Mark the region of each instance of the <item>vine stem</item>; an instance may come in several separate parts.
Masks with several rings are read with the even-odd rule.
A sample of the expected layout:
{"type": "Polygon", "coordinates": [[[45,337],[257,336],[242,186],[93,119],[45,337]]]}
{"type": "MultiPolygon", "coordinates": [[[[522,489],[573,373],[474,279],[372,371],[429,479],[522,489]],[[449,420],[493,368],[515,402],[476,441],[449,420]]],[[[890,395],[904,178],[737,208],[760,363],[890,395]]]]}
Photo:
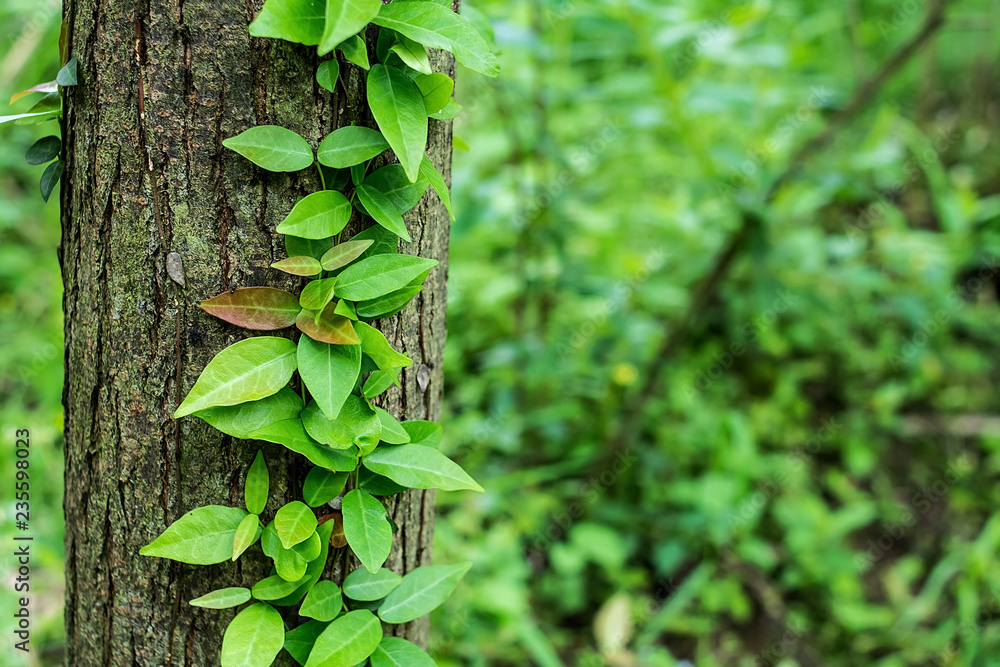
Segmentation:
{"type": "Polygon", "coordinates": [[[317,159],[314,163],[318,171],[321,184],[323,190],[327,190],[326,182],[325,180],[325,176],[323,172],[322,167],[317,159]]]}

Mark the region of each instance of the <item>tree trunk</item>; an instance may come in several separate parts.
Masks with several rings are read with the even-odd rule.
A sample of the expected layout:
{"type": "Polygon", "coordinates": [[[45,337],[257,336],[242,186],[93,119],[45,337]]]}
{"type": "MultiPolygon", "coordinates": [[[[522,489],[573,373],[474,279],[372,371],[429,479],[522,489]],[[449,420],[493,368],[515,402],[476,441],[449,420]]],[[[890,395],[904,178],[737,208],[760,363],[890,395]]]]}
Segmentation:
{"type": "MultiPolygon", "coordinates": [[[[270,466],[272,495],[266,514],[300,495],[305,459],[278,446],[234,440],[192,417],[175,421],[171,414],[213,355],[247,334],[200,311],[197,302],[231,288],[268,284],[298,290],[299,280],[267,268],[286,253],[274,228],[298,197],[320,189],[314,170],[287,175],[266,173],[221,145],[222,140],[258,124],[279,124],[299,132],[314,144],[339,125],[371,122],[364,96],[364,71],[341,61],[343,85],[334,95],[315,85],[316,49],[248,37],[247,28],[262,1],[198,0],[135,3],[118,0],[66,0],[69,53],[79,58],[80,85],[67,91],[64,135],[68,165],[61,193],[63,237],[60,252],[65,287],[66,661],[68,665],[217,665],[222,634],[234,611],[193,608],[186,601],[219,587],[251,584],[268,573],[263,556],[204,568],[139,556],[139,550],[185,512],[204,504],[241,505],[243,477],[259,446],[264,448],[270,466]]],[[[449,220],[432,192],[406,217],[414,241],[402,250],[442,262],[411,306],[381,326],[391,342],[415,361],[402,375],[402,387],[383,395],[383,405],[401,419],[437,419],[440,407],[449,220]]],[[[434,511],[434,492],[411,491],[388,504],[391,517],[399,527],[387,566],[401,573],[430,562],[434,511]]],[[[448,178],[450,171],[451,125],[431,120],[429,156],[448,178]]],[[[399,627],[396,633],[426,645],[427,620],[399,627]]],[[[436,70],[453,72],[450,55],[433,53],[436,70]]]]}

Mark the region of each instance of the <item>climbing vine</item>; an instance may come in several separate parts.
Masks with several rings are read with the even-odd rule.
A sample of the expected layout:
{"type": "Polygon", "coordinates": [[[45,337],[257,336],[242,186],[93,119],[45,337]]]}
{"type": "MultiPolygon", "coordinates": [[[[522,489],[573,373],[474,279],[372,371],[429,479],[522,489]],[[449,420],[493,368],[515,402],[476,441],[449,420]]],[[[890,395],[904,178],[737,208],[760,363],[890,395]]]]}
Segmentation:
{"type": "MultiPolygon", "coordinates": [[[[265,335],[239,341],[213,357],[175,413],[175,419],[193,414],[229,436],[281,444],[312,463],[300,499],[285,504],[270,517],[264,516],[269,490],[268,467],[260,451],[246,474],[244,507],[206,506],[189,511],[139,552],[144,555],[203,565],[234,561],[257,544],[273,565],[272,574],[251,586],[217,589],[189,602],[195,606],[218,609],[250,604],[238,612],[226,630],[221,648],[222,666],[270,665],[283,649],[305,667],[352,667],[370,660],[373,667],[434,665],[425,651],[401,638],[383,636],[382,624],[406,623],[429,613],[449,596],[472,564],[424,566],[401,576],[382,567],[392,550],[393,526],[380,499],[410,489],[483,490],[461,467],[437,450],[443,430],[436,422],[399,420],[371,401],[394,385],[412,360],[394,349],[372,322],[399,313],[420,290],[438,261],[397,253],[400,238],[411,241],[402,217],[432,188],[453,216],[449,192],[442,176],[425,154],[429,118],[452,119],[462,108],[452,99],[453,79],[431,69],[427,47],[450,50],[465,67],[490,76],[498,74],[499,64],[476,29],[447,5],[432,1],[402,0],[383,6],[379,0],[267,0],[249,33],[317,47],[321,58],[336,50],[367,73],[367,101],[378,129],[358,126],[341,127],[322,140],[315,152],[304,138],[281,126],[256,126],[222,144],[269,172],[295,172],[316,167],[323,188],[299,200],[278,226],[289,256],[272,267],[309,280],[299,295],[268,286],[236,289],[202,301],[201,308],[222,320],[257,332],[297,328],[299,340],[265,335]],[[330,550],[347,546],[362,564],[339,584],[323,577],[330,550]],[[356,211],[375,223],[349,239],[339,237],[356,211]],[[305,622],[287,631],[278,607],[295,606],[305,622]],[[371,24],[379,28],[373,63],[363,37],[371,24]],[[372,169],[374,159],[391,149],[399,163],[372,169]]],[[[339,76],[338,59],[328,58],[315,71],[318,84],[333,92],[339,76]]]]}

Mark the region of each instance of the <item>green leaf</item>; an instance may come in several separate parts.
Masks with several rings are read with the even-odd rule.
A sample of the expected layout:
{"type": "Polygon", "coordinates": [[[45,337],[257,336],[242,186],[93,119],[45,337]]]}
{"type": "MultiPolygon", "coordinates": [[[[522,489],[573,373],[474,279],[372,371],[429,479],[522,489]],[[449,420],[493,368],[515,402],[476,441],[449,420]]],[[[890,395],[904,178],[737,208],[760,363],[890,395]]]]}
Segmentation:
{"type": "Polygon", "coordinates": [[[366,468],[384,476],[406,487],[418,489],[467,490],[483,491],[482,487],[478,484],[457,464],[436,449],[424,445],[404,444],[394,447],[379,448],[365,457],[363,462],[366,468]]]}
{"type": "Polygon", "coordinates": [[[313,620],[305,623],[286,633],[284,644],[285,649],[299,665],[305,665],[317,638],[327,627],[328,623],[313,620]]]}
{"type": "Polygon", "coordinates": [[[378,620],[369,610],[356,610],[345,614],[333,621],[317,639],[305,667],[331,667],[340,666],[351,667],[365,660],[377,647],[383,635],[381,625],[378,620]]]}
{"type": "Polygon", "coordinates": [[[300,309],[298,301],[294,295],[286,291],[270,287],[247,287],[225,292],[215,297],[200,302],[200,307],[210,314],[234,325],[253,330],[276,330],[292,326],[300,309]]]}
{"type": "Polygon", "coordinates": [[[74,56],[57,73],[56,82],[59,86],[68,87],[78,85],[78,59],[74,56]]]}
{"type": "Polygon", "coordinates": [[[277,232],[310,239],[321,239],[338,234],[351,219],[351,205],[341,193],[330,190],[324,190],[308,195],[299,201],[288,215],[276,228],[277,232]]]}
{"type": "Polygon", "coordinates": [[[234,607],[243,604],[251,599],[251,592],[247,588],[241,587],[230,587],[215,590],[200,597],[190,600],[189,604],[192,606],[214,609],[221,609],[234,607]]]}
{"type": "Polygon", "coordinates": [[[327,54],[347,39],[355,35],[367,25],[378,13],[381,5],[380,0],[326,0],[325,27],[319,47],[318,52],[320,56],[327,54]]]}
{"type": "Polygon", "coordinates": [[[371,373],[364,385],[362,396],[367,399],[372,399],[381,394],[394,384],[398,385],[398,370],[394,370],[387,371],[377,370],[371,373]]]}
{"type": "Polygon", "coordinates": [[[303,487],[303,499],[311,507],[316,507],[326,504],[338,496],[345,487],[348,475],[344,473],[336,473],[314,466],[307,475],[303,487]]]}
{"type": "Polygon", "coordinates": [[[438,264],[437,260],[400,254],[386,254],[367,257],[345,268],[339,275],[336,290],[338,296],[353,301],[371,300],[408,286],[409,282],[424,272],[438,264]]]}
{"type": "Polygon", "coordinates": [[[279,126],[265,125],[253,127],[236,136],[222,141],[224,146],[242,155],[262,168],[274,172],[292,172],[307,168],[314,163],[313,151],[307,142],[295,132],[279,126]]]}
{"type": "Polygon", "coordinates": [[[351,320],[341,315],[336,314],[336,305],[332,303],[326,306],[317,320],[316,313],[309,311],[301,311],[296,321],[296,327],[315,341],[338,345],[357,345],[360,341],[353,329],[351,320]]]}
{"type": "Polygon", "coordinates": [[[302,418],[305,429],[312,438],[335,449],[349,449],[352,445],[356,446],[363,452],[369,451],[377,445],[381,434],[381,425],[377,415],[367,402],[351,393],[345,401],[336,420],[329,420],[319,408],[315,400],[310,402],[302,412],[302,418]]]}
{"type": "Polygon", "coordinates": [[[405,213],[414,207],[420,201],[430,184],[426,177],[421,174],[415,182],[411,183],[407,177],[401,165],[393,164],[378,169],[366,177],[364,183],[371,186],[385,194],[401,214],[405,213]]]}
{"type": "Polygon", "coordinates": [[[286,385],[297,367],[296,358],[297,351],[294,343],[288,339],[276,337],[255,337],[238,342],[223,350],[210,361],[193,387],[173,416],[177,418],[214,406],[233,405],[270,396],[286,385]]]}
{"type": "Polygon", "coordinates": [[[397,43],[390,47],[389,52],[397,55],[403,63],[412,69],[423,74],[431,74],[432,71],[427,51],[422,45],[400,34],[397,43]]]}
{"type": "Polygon", "coordinates": [[[318,260],[330,249],[337,244],[337,237],[333,236],[322,239],[305,239],[285,234],[284,239],[286,252],[290,257],[299,256],[307,256],[318,260]]]}
{"type": "Polygon", "coordinates": [[[346,168],[361,164],[375,157],[389,149],[389,145],[379,131],[370,128],[358,126],[346,126],[336,130],[323,139],[317,150],[317,159],[323,165],[335,168],[346,168]]]}
{"type": "Polygon", "coordinates": [[[48,165],[41,176],[39,184],[40,191],[43,201],[47,202],[51,194],[55,187],[60,181],[65,165],[61,159],[48,165]]]}
{"type": "Polygon", "coordinates": [[[359,36],[355,35],[343,41],[337,48],[342,51],[347,60],[366,70],[370,67],[366,43],[359,36]]]}
{"type": "Polygon", "coordinates": [[[357,316],[353,303],[345,300],[341,300],[337,302],[334,313],[355,321],[357,320],[357,316]]]}
{"type": "Polygon", "coordinates": [[[427,142],[428,121],[420,89],[399,69],[378,64],[372,67],[368,76],[367,97],[370,108],[381,132],[396,154],[410,181],[414,182],[418,178],[420,162],[427,142]]]}
{"type": "Polygon", "coordinates": [[[305,575],[302,579],[299,588],[294,592],[285,598],[273,601],[275,606],[285,606],[297,604],[321,577],[325,569],[330,546],[330,540],[334,525],[334,521],[328,521],[317,528],[317,535],[321,545],[321,552],[319,557],[308,564],[305,575]]]}
{"type": "Polygon", "coordinates": [[[421,76],[416,77],[415,81],[424,99],[426,113],[431,114],[439,112],[445,108],[450,100],[454,89],[454,81],[444,73],[428,73],[421,76]]]}
{"type": "Polygon", "coordinates": [[[421,420],[402,421],[401,426],[410,436],[412,444],[419,444],[435,448],[439,447],[442,439],[443,431],[441,424],[436,422],[421,420]]]}
{"type": "Polygon", "coordinates": [[[308,538],[292,547],[292,550],[305,560],[306,562],[310,562],[319,556],[321,552],[321,544],[317,532],[313,531],[308,538]]]}
{"type": "Polygon", "coordinates": [[[379,418],[382,429],[380,439],[384,442],[395,445],[409,443],[410,441],[410,436],[402,427],[399,421],[394,418],[388,411],[376,406],[375,410],[379,418]]]}
{"type": "Polygon", "coordinates": [[[336,277],[332,277],[318,280],[310,281],[303,290],[300,295],[298,303],[302,309],[317,311],[321,311],[333,299],[336,277]]]}
{"type": "Polygon", "coordinates": [[[427,178],[431,186],[438,195],[453,221],[455,220],[449,190],[442,175],[430,160],[425,155],[420,166],[420,171],[423,176],[427,178]]]}
{"type": "MultiPolygon", "coordinates": [[[[272,520],[263,531],[261,537],[261,547],[264,554],[273,560],[278,578],[288,582],[299,583],[307,571],[309,561],[298,551],[294,548],[287,548],[283,545],[272,520]]],[[[294,586],[290,589],[281,589],[274,599],[284,598],[286,590],[294,590],[294,586]]],[[[257,595],[256,589],[253,594],[257,595]]]]}
{"type": "Polygon", "coordinates": [[[302,255],[304,256],[294,256],[272,263],[271,267],[293,275],[308,277],[317,275],[322,272],[322,267],[318,259],[314,257],[302,255]]]}
{"type": "Polygon", "coordinates": [[[234,536],[241,522],[248,515],[243,509],[211,505],[193,509],[176,521],[151,543],[140,550],[140,555],[164,558],[186,563],[204,565],[220,563],[230,559],[233,552],[234,536]]]}
{"type": "Polygon", "coordinates": [[[372,472],[364,467],[358,468],[357,483],[357,488],[364,490],[375,496],[390,496],[407,491],[407,487],[402,486],[383,476],[372,472]]]}
{"type": "Polygon", "coordinates": [[[356,308],[358,316],[368,319],[378,319],[391,316],[399,312],[423,289],[422,284],[403,288],[386,294],[375,299],[357,302],[356,308]]]}
{"type": "Polygon", "coordinates": [[[317,583],[308,593],[299,610],[299,615],[322,621],[331,621],[337,617],[343,608],[343,600],[341,590],[333,581],[323,580],[317,583]]]}
{"type": "Polygon", "coordinates": [[[388,370],[410,366],[413,362],[409,358],[393,349],[384,336],[379,330],[363,322],[357,322],[355,326],[357,335],[361,340],[361,351],[368,355],[378,366],[382,370],[388,370]]]}
{"type": "Polygon", "coordinates": [[[261,528],[259,516],[255,514],[248,514],[241,522],[237,528],[233,540],[231,560],[235,562],[246,550],[256,542],[261,532],[261,528]]]}
{"type": "Polygon", "coordinates": [[[398,210],[388,197],[370,185],[363,183],[356,188],[359,201],[367,213],[379,224],[393,232],[408,242],[412,240],[408,232],[404,221],[398,210]]]}
{"type": "Polygon", "coordinates": [[[431,2],[410,1],[383,5],[377,17],[371,20],[377,25],[389,28],[428,47],[439,48],[452,52],[458,62],[472,70],[491,77],[499,75],[499,63],[480,34],[470,23],[447,7],[431,2]]]}
{"type": "Polygon", "coordinates": [[[272,575],[256,583],[252,589],[253,597],[259,600],[271,601],[283,598],[295,591],[300,585],[300,581],[288,581],[277,575],[272,575]]]}
{"type": "Polygon", "coordinates": [[[327,251],[322,257],[321,262],[324,270],[331,271],[341,268],[351,263],[367,250],[373,244],[373,240],[352,240],[334,246],[327,251]]]}
{"type": "Polygon", "coordinates": [[[399,244],[399,238],[394,234],[380,225],[373,225],[358,233],[351,239],[352,241],[365,240],[372,240],[373,244],[357,259],[360,261],[375,255],[388,254],[396,254],[399,244]]]}
{"type": "Polygon", "coordinates": [[[324,0],[266,0],[260,14],[249,26],[249,34],[256,37],[281,39],[305,45],[313,46],[318,45],[323,34],[325,5],[324,0]]]}
{"type": "Polygon", "coordinates": [[[424,651],[413,643],[398,637],[384,637],[379,646],[371,656],[371,667],[437,667],[433,659],[424,651]]]}
{"type": "Polygon", "coordinates": [[[297,418],[303,406],[301,398],[290,387],[283,387],[276,394],[256,401],[252,401],[232,406],[222,406],[210,408],[192,413],[223,433],[242,439],[249,439],[253,432],[275,422],[297,418]]]}
{"type": "Polygon", "coordinates": [[[52,111],[40,111],[42,112],[30,113],[32,112],[26,113],[10,115],[0,116],[0,124],[26,119],[31,119],[33,118],[37,119],[43,116],[52,116],[52,111]]]}
{"type": "Polygon", "coordinates": [[[331,59],[320,63],[317,69],[316,78],[321,87],[331,92],[336,92],[336,83],[339,76],[339,62],[335,59],[331,59]]]}
{"type": "Polygon", "coordinates": [[[284,638],[284,624],[281,616],[273,607],[264,603],[256,603],[237,614],[228,627],[223,638],[221,654],[221,667],[266,667],[272,663],[283,646],[284,638]]]}
{"type": "Polygon", "coordinates": [[[285,549],[289,549],[305,540],[314,533],[318,524],[317,518],[311,508],[299,501],[292,501],[281,507],[277,512],[274,519],[275,529],[285,549]]]}
{"type": "Polygon", "coordinates": [[[449,120],[455,118],[461,113],[463,109],[462,105],[459,104],[452,98],[441,111],[429,114],[429,117],[438,120],[449,120]]]}
{"type": "MultiPolygon", "coordinates": [[[[57,118],[62,108],[62,100],[59,93],[50,93],[45,95],[40,99],[29,109],[29,113],[41,113],[50,114],[51,118],[57,118]]],[[[39,117],[35,118],[31,116],[14,121],[18,125],[35,125],[46,121],[48,118],[39,117]]]]}
{"type": "Polygon", "coordinates": [[[360,372],[361,358],[361,349],[359,345],[334,345],[315,341],[307,336],[302,336],[299,341],[298,352],[299,373],[313,397],[327,419],[337,419],[341,408],[354,387],[360,372]]]}
{"type": "Polygon", "coordinates": [[[353,471],[357,466],[358,460],[356,455],[321,445],[308,436],[300,419],[290,419],[272,424],[252,434],[252,438],[264,440],[282,445],[304,456],[313,464],[329,470],[347,472],[353,471]]]}
{"type": "Polygon", "coordinates": [[[343,594],[352,600],[365,601],[372,601],[379,600],[385,597],[401,583],[402,576],[386,568],[380,569],[376,574],[360,568],[350,573],[345,579],[343,585],[343,594]]]}
{"type": "Polygon", "coordinates": [[[61,148],[61,139],[57,136],[48,136],[40,139],[33,144],[27,151],[25,157],[28,164],[33,165],[41,165],[56,159],[59,155],[61,148]]]}
{"type": "Polygon", "coordinates": [[[419,567],[404,576],[400,585],[389,594],[379,609],[379,618],[388,623],[402,623],[414,620],[430,612],[445,601],[471,567],[471,562],[455,565],[435,565],[419,567]]]}
{"type": "Polygon", "coordinates": [[[378,571],[390,553],[392,542],[392,528],[388,520],[385,508],[374,496],[362,490],[354,489],[345,495],[342,502],[342,508],[344,531],[348,544],[365,567],[373,573],[378,571]]]}
{"type": "Polygon", "coordinates": [[[247,474],[245,484],[245,501],[247,509],[251,514],[261,514],[264,510],[268,499],[269,489],[269,478],[268,469],[262,451],[258,450],[255,458],[247,474]]]}

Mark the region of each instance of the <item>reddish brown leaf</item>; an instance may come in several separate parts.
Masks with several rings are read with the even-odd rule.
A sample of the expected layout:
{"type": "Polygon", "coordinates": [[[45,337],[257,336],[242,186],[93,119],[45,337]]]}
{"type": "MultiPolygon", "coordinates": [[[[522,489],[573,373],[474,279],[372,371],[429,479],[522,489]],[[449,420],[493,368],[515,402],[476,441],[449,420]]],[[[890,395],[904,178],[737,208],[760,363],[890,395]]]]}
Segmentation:
{"type": "Polygon", "coordinates": [[[273,263],[271,266],[287,273],[300,276],[311,276],[319,274],[322,270],[322,266],[318,260],[313,257],[307,256],[295,256],[273,263]]]}
{"type": "Polygon", "coordinates": [[[251,287],[223,293],[213,298],[201,302],[200,307],[207,312],[219,318],[235,325],[254,330],[274,330],[292,326],[301,310],[297,298],[292,294],[282,290],[270,287],[251,287]]]}
{"type": "Polygon", "coordinates": [[[331,344],[346,345],[360,344],[360,340],[354,331],[351,321],[345,317],[335,314],[336,303],[330,303],[325,307],[317,321],[314,311],[301,310],[295,322],[298,329],[314,340],[331,344]]]}

